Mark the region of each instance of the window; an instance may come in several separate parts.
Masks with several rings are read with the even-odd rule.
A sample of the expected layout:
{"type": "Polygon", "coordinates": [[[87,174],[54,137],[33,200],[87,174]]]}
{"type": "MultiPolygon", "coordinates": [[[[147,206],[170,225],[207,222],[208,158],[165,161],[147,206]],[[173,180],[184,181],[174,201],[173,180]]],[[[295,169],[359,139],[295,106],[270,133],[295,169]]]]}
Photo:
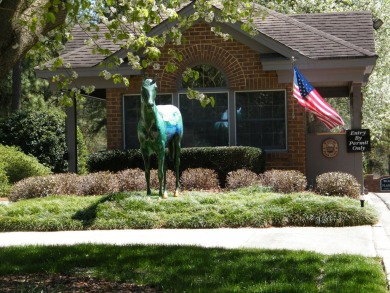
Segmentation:
{"type": "Polygon", "coordinates": [[[182,85],[183,88],[205,88],[226,87],[227,83],[224,74],[216,68],[210,65],[204,64],[198,65],[191,69],[199,73],[199,78],[195,80],[196,79],[190,79],[187,81],[183,80],[182,85]]]}
{"type": "MultiPolygon", "coordinates": [[[[137,128],[138,122],[140,118],[140,107],[141,99],[140,95],[125,95],[123,98],[123,107],[124,127],[123,131],[124,135],[124,149],[130,149],[139,148],[139,143],[137,133],[137,128]]],[[[172,94],[166,94],[162,95],[156,95],[156,105],[172,104],[172,94]]]]}
{"type": "Polygon", "coordinates": [[[236,92],[236,133],[237,145],[260,147],[267,150],[286,150],[286,95],[285,91],[257,91],[253,92],[236,92]]]}
{"type": "Polygon", "coordinates": [[[200,102],[196,100],[188,99],[186,94],[179,94],[180,102],[180,110],[182,114],[184,127],[184,132],[182,145],[185,147],[210,146],[229,146],[228,111],[228,93],[206,93],[209,95],[214,97],[215,101],[215,107],[208,106],[204,108],[200,105],[200,102]]]}

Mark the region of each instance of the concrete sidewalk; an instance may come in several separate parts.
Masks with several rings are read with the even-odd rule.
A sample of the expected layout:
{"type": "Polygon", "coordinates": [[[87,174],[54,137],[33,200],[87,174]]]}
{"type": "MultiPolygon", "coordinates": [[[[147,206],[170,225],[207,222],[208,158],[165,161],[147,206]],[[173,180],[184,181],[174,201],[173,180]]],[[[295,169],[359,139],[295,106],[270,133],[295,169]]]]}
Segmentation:
{"type": "Polygon", "coordinates": [[[124,245],[135,244],[191,245],[207,247],[284,249],[312,251],[325,254],[338,254],[342,253],[362,255],[369,257],[382,256],[389,280],[390,266],[390,213],[389,209],[390,203],[390,193],[369,193],[367,197],[366,205],[370,205],[376,208],[380,214],[380,220],[375,226],[365,226],[334,228],[302,227],[272,228],[263,229],[251,228],[227,229],[163,229],[141,230],[108,230],[49,232],[14,232],[0,233],[0,247],[31,244],[42,245],[69,245],[81,243],[92,243],[124,245]]]}

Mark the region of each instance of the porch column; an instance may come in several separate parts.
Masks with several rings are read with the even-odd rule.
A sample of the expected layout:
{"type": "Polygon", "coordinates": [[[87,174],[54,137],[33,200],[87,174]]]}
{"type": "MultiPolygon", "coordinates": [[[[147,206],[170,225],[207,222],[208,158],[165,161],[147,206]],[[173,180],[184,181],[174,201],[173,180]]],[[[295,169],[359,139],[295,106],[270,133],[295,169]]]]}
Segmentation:
{"type": "MultiPolygon", "coordinates": [[[[351,90],[352,94],[351,103],[351,129],[361,129],[362,115],[362,96],[361,87],[362,87],[360,83],[354,83],[351,90]]],[[[364,194],[363,166],[362,153],[358,151],[357,153],[353,153],[354,157],[354,170],[353,174],[361,185],[361,194],[364,194]]]]}
{"type": "Polygon", "coordinates": [[[65,128],[67,149],[68,171],[71,173],[77,173],[77,126],[76,99],[72,98],[73,103],[71,107],[66,107],[66,119],[65,128]]]}
{"type": "Polygon", "coordinates": [[[352,90],[351,111],[351,120],[352,118],[351,124],[351,128],[354,129],[359,129],[361,128],[362,114],[362,99],[361,84],[354,83],[352,86],[352,90]]]}

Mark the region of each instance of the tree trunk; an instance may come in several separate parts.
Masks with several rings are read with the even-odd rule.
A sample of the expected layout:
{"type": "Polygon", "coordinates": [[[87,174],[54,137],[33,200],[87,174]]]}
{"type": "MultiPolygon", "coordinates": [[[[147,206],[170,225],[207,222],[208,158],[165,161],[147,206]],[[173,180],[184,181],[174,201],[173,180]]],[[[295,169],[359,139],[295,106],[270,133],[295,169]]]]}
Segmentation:
{"type": "Polygon", "coordinates": [[[12,79],[12,113],[21,109],[21,102],[22,86],[21,88],[22,80],[22,66],[21,61],[18,61],[13,68],[12,79]]]}
{"type": "Polygon", "coordinates": [[[0,78],[4,77],[14,66],[39,40],[40,35],[46,36],[52,30],[64,23],[67,15],[67,7],[66,9],[67,0],[60,1],[52,0],[35,0],[31,2],[26,0],[2,0],[0,3],[0,78]],[[55,17],[53,22],[46,19],[47,13],[52,13],[55,17]],[[32,22],[34,18],[37,22],[33,30],[32,22]],[[59,5],[57,10],[50,10],[50,8],[59,5]]]}

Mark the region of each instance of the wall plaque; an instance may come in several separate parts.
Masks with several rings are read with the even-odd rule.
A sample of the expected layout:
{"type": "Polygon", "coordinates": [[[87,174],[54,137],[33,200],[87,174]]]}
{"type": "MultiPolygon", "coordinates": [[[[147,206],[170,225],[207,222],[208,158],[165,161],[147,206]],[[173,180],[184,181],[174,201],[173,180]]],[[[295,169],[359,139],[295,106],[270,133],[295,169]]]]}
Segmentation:
{"type": "Polygon", "coordinates": [[[352,129],[346,131],[347,147],[347,151],[350,152],[366,152],[371,151],[370,138],[370,130],[368,129],[352,129]]]}
{"type": "Polygon", "coordinates": [[[383,191],[390,191],[390,177],[386,177],[388,178],[382,178],[380,181],[380,190],[383,191]]]}
{"type": "Polygon", "coordinates": [[[325,157],[330,158],[337,156],[338,152],[338,142],[335,140],[330,138],[323,141],[322,146],[322,152],[325,157]]]}

